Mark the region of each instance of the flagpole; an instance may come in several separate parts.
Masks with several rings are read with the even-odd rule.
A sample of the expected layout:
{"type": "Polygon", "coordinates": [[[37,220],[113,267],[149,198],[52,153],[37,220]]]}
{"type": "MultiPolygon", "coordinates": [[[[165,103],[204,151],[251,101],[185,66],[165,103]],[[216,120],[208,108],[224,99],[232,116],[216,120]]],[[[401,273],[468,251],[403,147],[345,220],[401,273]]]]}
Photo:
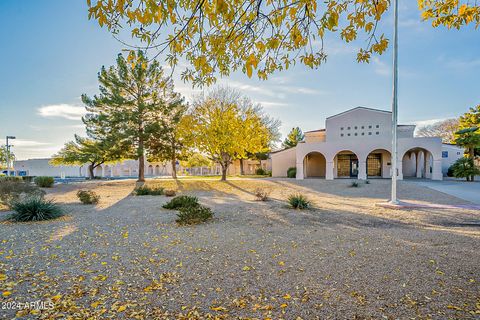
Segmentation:
{"type": "Polygon", "coordinates": [[[391,197],[390,204],[398,204],[397,193],[398,162],[397,137],[398,111],[398,0],[393,0],[394,14],[394,28],[393,51],[393,87],[392,110],[392,176],[391,197]]]}

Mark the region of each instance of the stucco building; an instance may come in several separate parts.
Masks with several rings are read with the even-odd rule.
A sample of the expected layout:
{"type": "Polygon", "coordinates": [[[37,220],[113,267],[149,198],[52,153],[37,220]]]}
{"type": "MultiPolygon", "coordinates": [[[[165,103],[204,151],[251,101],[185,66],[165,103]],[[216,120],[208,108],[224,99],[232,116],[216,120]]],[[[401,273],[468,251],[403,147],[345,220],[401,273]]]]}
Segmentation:
{"type": "MultiPolygon", "coordinates": [[[[294,148],[279,151],[271,153],[272,167],[272,177],[285,177],[289,167],[297,167],[297,179],[311,178],[315,177],[330,180],[338,178],[353,178],[362,179],[391,177],[391,151],[392,135],[391,130],[392,112],[362,107],[358,107],[327,118],[324,129],[306,132],[304,141],[300,143],[294,148]]],[[[443,145],[440,137],[414,137],[415,125],[397,125],[398,141],[398,178],[410,177],[425,178],[436,180],[441,180],[451,164],[463,155],[463,149],[450,145],[443,145]]]]}

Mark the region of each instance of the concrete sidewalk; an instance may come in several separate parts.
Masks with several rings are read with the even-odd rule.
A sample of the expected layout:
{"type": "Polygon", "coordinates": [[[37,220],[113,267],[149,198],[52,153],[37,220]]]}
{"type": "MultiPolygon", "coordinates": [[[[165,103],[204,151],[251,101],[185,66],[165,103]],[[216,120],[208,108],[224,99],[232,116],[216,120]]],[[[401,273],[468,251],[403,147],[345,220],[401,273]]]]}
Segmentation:
{"type": "Polygon", "coordinates": [[[480,204],[480,181],[471,182],[452,180],[435,181],[431,180],[421,180],[409,179],[407,180],[403,180],[409,183],[414,183],[445,193],[470,202],[476,204],[480,204]]]}

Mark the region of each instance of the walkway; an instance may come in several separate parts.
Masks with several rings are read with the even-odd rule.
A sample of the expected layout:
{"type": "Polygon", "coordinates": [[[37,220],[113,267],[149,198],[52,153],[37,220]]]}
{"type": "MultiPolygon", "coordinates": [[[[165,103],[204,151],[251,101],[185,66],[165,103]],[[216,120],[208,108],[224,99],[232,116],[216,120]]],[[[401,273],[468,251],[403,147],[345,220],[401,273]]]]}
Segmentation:
{"type": "Polygon", "coordinates": [[[472,182],[449,180],[437,181],[429,180],[425,180],[407,179],[406,182],[418,184],[453,196],[470,202],[475,204],[480,205],[480,181],[472,182]]]}

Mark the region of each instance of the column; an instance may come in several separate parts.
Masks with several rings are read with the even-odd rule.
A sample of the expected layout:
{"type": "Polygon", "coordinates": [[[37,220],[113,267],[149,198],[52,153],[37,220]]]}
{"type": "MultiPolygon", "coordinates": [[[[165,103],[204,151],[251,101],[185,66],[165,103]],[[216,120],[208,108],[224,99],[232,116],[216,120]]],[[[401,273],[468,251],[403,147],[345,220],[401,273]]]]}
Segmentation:
{"type": "Polygon", "coordinates": [[[403,163],[401,160],[397,162],[397,180],[403,180],[403,163]]]}
{"type": "Polygon", "coordinates": [[[357,179],[362,180],[367,180],[367,168],[366,161],[364,160],[359,160],[358,175],[357,179]]]}
{"type": "Polygon", "coordinates": [[[101,177],[105,177],[105,168],[102,164],[101,169],[101,177]]]}
{"type": "Polygon", "coordinates": [[[424,155],[424,162],[425,178],[430,179],[432,178],[432,174],[430,171],[430,164],[431,154],[427,152],[425,152],[424,155]]]}
{"type": "Polygon", "coordinates": [[[326,180],[334,180],[334,162],[332,161],[327,161],[326,164],[326,180]]]}
{"type": "Polygon", "coordinates": [[[421,160],[422,154],[424,158],[425,157],[423,152],[421,151],[419,151],[415,153],[416,157],[416,177],[418,178],[422,178],[422,164],[421,160]]]}
{"type": "Polygon", "coordinates": [[[303,158],[299,160],[297,157],[296,170],[296,179],[299,180],[303,180],[304,178],[304,171],[303,158]]]}
{"type": "Polygon", "coordinates": [[[443,180],[442,167],[442,161],[441,159],[439,160],[434,160],[433,163],[432,171],[432,175],[431,179],[434,180],[443,180]]]}

